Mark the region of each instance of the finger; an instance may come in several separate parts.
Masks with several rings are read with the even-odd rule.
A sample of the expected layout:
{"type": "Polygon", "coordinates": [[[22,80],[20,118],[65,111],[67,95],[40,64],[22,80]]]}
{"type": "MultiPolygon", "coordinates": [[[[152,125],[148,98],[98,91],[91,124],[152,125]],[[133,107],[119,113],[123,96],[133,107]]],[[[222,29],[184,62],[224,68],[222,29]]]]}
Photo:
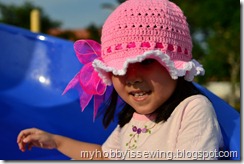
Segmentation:
{"type": "Polygon", "coordinates": [[[22,142],[18,142],[19,149],[23,152],[27,149],[25,149],[26,145],[26,144],[22,142]]]}
{"type": "Polygon", "coordinates": [[[23,142],[22,141],[25,136],[23,131],[22,131],[18,134],[17,139],[17,143],[23,142]]]}
{"type": "Polygon", "coordinates": [[[31,129],[26,129],[21,131],[19,134],[17,138],[17,143],[22,141],[24,137],[34,133],[39,130],[35,128],[29,128],[31,129]]]}
{"type": "Polygon", "coordinates": [[[34,141],[35,142],[31,142],[27,144],[27,149],[30,150],[34,147],[37,147],[44,148],[44,144],[42,142],[34,141]]]}
{"type": "Polygon", "coordinates": [[[38,135],[33,134],[29,135],[24,138],[23,139],[22,141],[27,144],[34,142],[38,142],[39,138],[39,135],[38,135]]]}
{"type": "Polygon", "coordinates": [[[32,144],[34,143],[29,143],[28,146],[28,150],[31,150],[34,145],[32,144]]]}
{"type": "Polygon", "coordinates": [[[39,142],[39,147],[43,148],[44,146],[42,142],[39,142]]]}

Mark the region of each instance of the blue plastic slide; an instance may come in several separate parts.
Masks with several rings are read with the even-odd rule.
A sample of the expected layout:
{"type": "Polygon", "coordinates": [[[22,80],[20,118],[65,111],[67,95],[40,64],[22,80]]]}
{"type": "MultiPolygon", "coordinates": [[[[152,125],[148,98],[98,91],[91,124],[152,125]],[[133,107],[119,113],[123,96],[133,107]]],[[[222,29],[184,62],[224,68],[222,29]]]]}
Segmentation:
{"type": "MultiPolygon", "coordinates": [[[[75,75],[79,71],[82,66],[77,59],[74,53],[73,46],[73,42],[38,33],[33,33],[28,30],[4,24],[0,24],[0,134],[0,160],[24,160],[28,159],[37,160],[63,160],[69,158],[55,150],[50,150],[34,148],[30,151],[23,153],[19,150],[16,141],[18,133],[22,130],[26,128],[36,127],[52,133],[58,134],[73,138],[78,140],[101,144],[105,141],[116,125],[116,120],[105,130],[102,125],[102,114],[93,122],[93,105],[91,102],[86,110],[82,113],[79,105],[78,92],[72,90],[62,96],[62,92],[68,83],[75,75]]],[[[206,94],[214,104],[223,134],[226,146],[226,150],[238,152],[238,157],[229,159],[240,160],[240,114],[222,100],[198,84],[195,85],[206,94]]]]}

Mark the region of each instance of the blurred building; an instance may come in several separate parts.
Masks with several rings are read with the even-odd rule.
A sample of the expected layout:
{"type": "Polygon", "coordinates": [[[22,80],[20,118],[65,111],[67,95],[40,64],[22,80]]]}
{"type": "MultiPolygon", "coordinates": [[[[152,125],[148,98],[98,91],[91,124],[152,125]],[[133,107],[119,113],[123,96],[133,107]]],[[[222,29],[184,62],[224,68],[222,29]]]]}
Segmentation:
{"type": "Polygon", "coordinates": [[[65,29],[66,30],[58,29],[50,29],[48,32],[48,34],[53,36],[58,37],[65,39],[67,39],[73,41],[80,39],[88,39],[90,38],[90,34],[88,30],[86,29],[71,29],[73,30],[65,29]]]}

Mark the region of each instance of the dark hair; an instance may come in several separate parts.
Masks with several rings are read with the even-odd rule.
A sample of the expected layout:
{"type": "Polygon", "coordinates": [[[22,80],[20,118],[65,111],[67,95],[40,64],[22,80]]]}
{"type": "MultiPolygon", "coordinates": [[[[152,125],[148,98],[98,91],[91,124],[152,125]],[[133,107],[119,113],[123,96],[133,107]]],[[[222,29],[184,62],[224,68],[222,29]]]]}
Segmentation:
{"type": "MultiPolygon", "coordinates": [[[[165,122],[169,118],[171,114],[174,110],[179,104],[181,102],[188,97],[193,96],[191,95],[201,94],[201,92],[196,88],[192,82],[190,82],[186,81],[183,77],[179,77],[177,81],[177,85],[175,90],[168,100],[164,103],[157,109],[152,114],[156,114],[156,118],[155,122],[158,123],[162,121],[165,122]]],[[[114,117],[117,105],[118,99],[119,96],[115,90],[114,89],[110,97],[110,100],[107,105],[103,120],[103,124],[105,128],[109,126],[114,117]]],[[[118,119],[118,124],[122,127],[130,121],[135,110],[129,105],[125,103],[124,107],[122,109],[119,114],[118,119]]]]}

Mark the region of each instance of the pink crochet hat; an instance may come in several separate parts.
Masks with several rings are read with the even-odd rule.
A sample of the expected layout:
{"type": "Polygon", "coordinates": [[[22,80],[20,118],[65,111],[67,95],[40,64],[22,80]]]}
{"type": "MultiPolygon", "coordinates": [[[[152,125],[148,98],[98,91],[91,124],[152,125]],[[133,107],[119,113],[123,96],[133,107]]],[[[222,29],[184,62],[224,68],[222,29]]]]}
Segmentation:
{"type": "Polygon", "coordinates": [[[140,62],[147,58],[151,58],[155,59],[167,68],[172,78],[176,79],[180,76],[184,76],[186,80],[191,81],[199,74],[204,75],[204,69],[196,60],[192,59],[192,42],[186,18],[180,8],[173,3],[167,0],[128,0],[115,9],[115,10],[107,19],[104,24],[102,29],[101,46],[101,59],[95,59],[93,62],[93,66],[105,83],[110,86],[111,82],[107,72],[111,72],[115,75],[125,75],[127,68],[130,63],[140,62]]]}

